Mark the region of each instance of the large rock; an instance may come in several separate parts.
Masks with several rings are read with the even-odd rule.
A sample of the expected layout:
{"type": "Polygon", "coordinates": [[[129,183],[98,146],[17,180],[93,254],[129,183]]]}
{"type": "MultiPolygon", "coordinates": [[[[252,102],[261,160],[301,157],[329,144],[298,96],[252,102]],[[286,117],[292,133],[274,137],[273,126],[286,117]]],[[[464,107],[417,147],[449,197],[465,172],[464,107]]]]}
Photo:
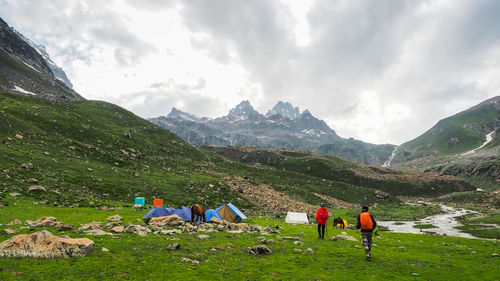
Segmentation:
{"type": "Polygon", "coordinates": [[[86,224],[85,224],[81,226],[81,227],[76,230],[76,232],[80,232],[90,230],[95,230],[97,229],[102,230],[102,225],[96,222],[91,222],[86,224]]]}
{"type": "Polygon", "coordinates": [[[46,188],[40,185],[33,185],[28,187],[28,191],[33,192],[46,192],[46,188]]]}
{"type": "Polygon", "coordinates": [[[11,222],[5,225],[21,225],[22,223],[22,221],[21,221],[17,218],[15,219],[11,222]]]}
{"type": "Polygon", "coordinates": [[[2,235],[10,235],[18,232],[20,231],[16,228],[13,227],[9,228],[2,230],[2,235]]]}
{"type": "Polygon", "coordinates": [[[97,236],[112,235],[114,234],[112,234],[100,229],[91,229],[93,230],[89,230],[85,232],[88,235],[97,236]]]}
{"type": "Polygon", "coordinates": [[[116,215],[110,216],[105,220],[110,221],[122,221],[123,219],[124,218],[119,215],[117,213],[116,215]]]}
{"type": "Polygon", "coordinates": [[[236,230],[240,230],[245,232],[249,232],[250,230],[250,226],[246,223],[238,223],[234,225],[234,227],[236,230]]]}
{"type": "Polygon", "coordinates": [[[31,225],[31,226],[38,227],[60,227],[63,223],[59,221],[54,217],[50,216],[46,217],[42,217],[40,218],[31,225]]]}
{"type": "Polygon", "coordinates": [[[124,226],[116,226],[112,228],[111,227],[111,232],[116,233],[123,233],[124,231],[124,226]]]}
{"type": "Polygon", "coordinates": [[[135,234],[141,236],[145,236],[152,231],[148,228],[140,225],[129,225],[124,228],[124,232],[129,233],[135,234]]]}
{"type": "Polygon", "coordinates": [[[223,222],[222,220],[215,217],[213,217],[208,221],[211,223],[222,224],[223,222]]]}
{"type": "Polygon", "coordinates": [[[111,229],[117,226],[120,226],[120,223],[114,222],[108,222],[104,227],[104,229],[111,229]]]}
{"type": "Polygon", "coordinates": [[[256,246],[247,248],[247,252],[250,254],[255,255],[265,255],[272,254],[272,252],[268,247],[260,245],[256,246]]]}
{"type": "Polygon", "coordinates": [[[343,235],[340,235],[332,237],[329,239],[332,241],[346,240],[347,241],[358,241],[357,239],[351,236],[343,235]]]}
{"type": "Polygon", "coordinates": [[[183,219],[177,215],[169,215],[171,216],[158,217],[154,217],[149,221],[149,225],[153,227],[160,228],[167,226],[173,226],[184,225],[185,223],[183,219]]]}
{"type": "Polygon", "coordinates": [[[62,258],[83,257],[94,250],[94,243],[92,240],[85,238],[75,239],[58,237],[45,230],[30,235],[26,234],[21,234],[0,243],[0,257],[11,258],[20,258],[24,257],[41,258],[62,258]]]}

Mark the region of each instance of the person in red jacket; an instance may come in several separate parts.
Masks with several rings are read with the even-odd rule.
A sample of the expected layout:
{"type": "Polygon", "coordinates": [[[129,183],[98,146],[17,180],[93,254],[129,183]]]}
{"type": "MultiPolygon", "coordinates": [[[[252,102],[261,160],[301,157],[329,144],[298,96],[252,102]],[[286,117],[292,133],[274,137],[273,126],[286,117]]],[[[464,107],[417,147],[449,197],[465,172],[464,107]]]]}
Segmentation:
{"type": "Polygon", "coordinates": [[[319,236],[318,239],[324,239],[326,224],[327,226],[327,220],[329,216],[329,214],[326,208],[324,203],[321,203],[321,207],[317,212],[316,217],[316,221],[318,225],[318,232],[319,236]]]}

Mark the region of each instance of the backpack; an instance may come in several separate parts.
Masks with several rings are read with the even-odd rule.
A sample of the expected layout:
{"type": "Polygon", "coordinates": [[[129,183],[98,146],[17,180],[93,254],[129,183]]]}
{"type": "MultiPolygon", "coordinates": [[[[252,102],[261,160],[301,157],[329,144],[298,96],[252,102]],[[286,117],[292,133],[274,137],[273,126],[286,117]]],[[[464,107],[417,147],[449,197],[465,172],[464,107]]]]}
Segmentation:
{"type": "Polygon", "coordinates": [[[319,218],[322,220],[326,220],[328,217],[328,212],[325,210],[327,209],[323,210],[322,210],[319,215],[319,218]]]}
{"type": "Polygon", "coordinates": [[[360,220],[361,230],[372,230],[373,228],[373,222],[371,218],[369,213],[367,212],[362,212],[360,215],[360,220]]]}

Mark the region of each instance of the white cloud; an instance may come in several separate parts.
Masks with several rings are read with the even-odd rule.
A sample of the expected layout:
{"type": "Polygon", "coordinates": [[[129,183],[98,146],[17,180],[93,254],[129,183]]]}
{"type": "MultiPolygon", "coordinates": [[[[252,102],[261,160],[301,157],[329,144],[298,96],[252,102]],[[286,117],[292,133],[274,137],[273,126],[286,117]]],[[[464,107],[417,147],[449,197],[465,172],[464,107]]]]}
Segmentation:
{"type": "Polygon", "coordinates": [[[0,0],[0,17],[34,41],[45,45],[53,58],[66,72],[78,92],[87,98],[114,102],[146,118],[167,114],[173,106],[200,116],[219,117],[242,100],[249,100],[260,112],[265,112],[279,100],[289,101],[303,109],[307,108],[317,117],[324,120],[343,137],[354,137],[369,142],[398,144],[421,134],[439,120],[498,94],[500,87],[500,33],[499,2],[487,0],[469,1],[431,0],[414,1],[290,0],[255,0],[251,1],[217,0],[164,1],[152,0],[79,1],[59,0],[0,0]]]}

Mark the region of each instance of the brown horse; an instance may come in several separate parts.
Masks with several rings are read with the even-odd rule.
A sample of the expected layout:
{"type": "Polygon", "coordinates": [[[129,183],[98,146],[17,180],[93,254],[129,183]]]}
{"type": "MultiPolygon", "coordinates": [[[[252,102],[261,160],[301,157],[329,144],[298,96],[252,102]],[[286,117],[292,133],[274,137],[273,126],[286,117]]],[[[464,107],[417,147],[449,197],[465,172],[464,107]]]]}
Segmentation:
{"type": "Polygon", "coordinates": [[[195,204],[191,207],[191,221],[194,222],[196,217],[196,221],[202,219],[203,222],[206,222],[206,219],[205,212],[201,205],[195,204]]]}

